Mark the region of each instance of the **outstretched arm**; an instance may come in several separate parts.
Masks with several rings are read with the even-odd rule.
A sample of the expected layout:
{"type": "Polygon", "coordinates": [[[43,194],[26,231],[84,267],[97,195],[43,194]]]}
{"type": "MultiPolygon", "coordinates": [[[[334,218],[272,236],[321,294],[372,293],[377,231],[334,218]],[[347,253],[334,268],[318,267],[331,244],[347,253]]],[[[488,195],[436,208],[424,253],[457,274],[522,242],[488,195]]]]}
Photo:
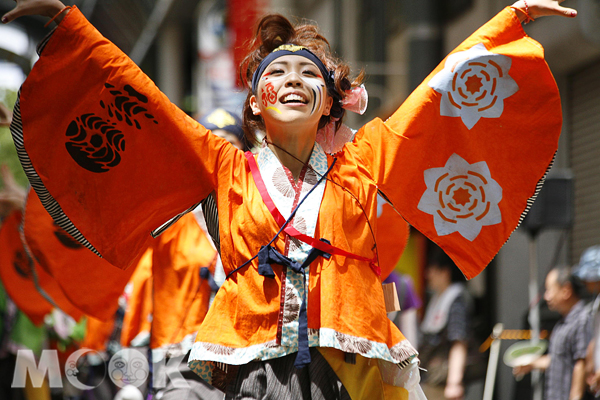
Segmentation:
{"type": "Polygon", "coordinates": [[[550,365],[551,359],[549,355],[544,355],[539,358],[531,363],[526,365],[514,367],[513,369],[513,373],[516,377],[525,375],[529,373],[534,369],[539,370],[545,371],[550,365]]]}
{"type": "MultiPolygon", "coordinates": [[[[119,49],[104,37],[89,23],[75,6],[62,21],[47,42],[41,55],[22,86],[15,108],[15,119],[20,118],[20,124],[14,123],[11,132],[26,173],[55,220],[83,244],[117,267],[125,268],[134,263],[151,239],[151,234],[190,209],[215,189],[221,173],[226,180],[234,164],[242,155],[225,141],[211,134],[174,105],[138,67],[119,49]]],[[[30,14],[36,1],[44,5],[43,10],[61,11],[62,3],[51,0],[20,0],[18,4],[30,4],[30,14]]]]}
{"type": "Polygon", "coordinates": [[[66,6],[59,0],[15,0],[16,4],[15,8],[7,13],[2,18],[2,23],[8,23],[19,17],[30,15],[39,15],[51,18],[56,17],[55,22],[60,23],[68,11],[68,10],[57,16],[66,6]]]}
{"type": "Polygon", "coordinates": [[[577,11],[571,8],[566,8],[559,5],[565,0],[520,0],[515,2],[512,6],[514,8],[521,11],[517,13],[521,22],[526,21],[528,16],[534,19],[544,16],[552,16],[550,15],[563,16],[572,18],[577,15],[577,11]]]}

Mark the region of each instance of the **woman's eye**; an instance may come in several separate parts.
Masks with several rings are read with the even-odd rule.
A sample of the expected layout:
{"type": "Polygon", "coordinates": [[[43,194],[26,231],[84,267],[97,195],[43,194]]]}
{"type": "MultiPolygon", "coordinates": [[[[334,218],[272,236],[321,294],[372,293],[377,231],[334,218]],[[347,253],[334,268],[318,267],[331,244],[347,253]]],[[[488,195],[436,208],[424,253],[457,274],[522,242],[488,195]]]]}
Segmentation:
{"type": "Polygon", "coordinates": [[[308,70],[303,72],[305,73],[303,74],[315,77],[317,77],[317,73],[313,71],[308,70]]]}
{"type": "Polygon", "coordinates": [[[273,69],[270,73],[273,75],[274,74],[280,74],[284,72],[284,71],[280,69],[276,69],[274,71],[273,69]]]}

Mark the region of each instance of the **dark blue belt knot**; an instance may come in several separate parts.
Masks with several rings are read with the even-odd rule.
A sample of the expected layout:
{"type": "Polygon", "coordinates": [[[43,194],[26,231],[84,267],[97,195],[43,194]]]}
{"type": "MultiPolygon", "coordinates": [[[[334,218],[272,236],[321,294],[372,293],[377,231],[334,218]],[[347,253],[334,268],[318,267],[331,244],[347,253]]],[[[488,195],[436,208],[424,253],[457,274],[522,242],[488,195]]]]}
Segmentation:
{"type": "MultiPolygon", "coordinates": [[[[306,276],[303,271],[319,256],[329,259],[331,255],[321,250],[314,248],[311,249],[305,261],[301,264],[283,255],[271,246],[262,246],[258,254],[258,258],[259,262],[258,269],[259,274],[266,277],[271,278],[275,277],[271,264],[277,264],[288,267],[297,273],[302,273],[304,281],[304,291],[299,316],[298,339],[298,353],[294,364],[296,368],[302,368],[310,364],[311,360],[308,339],[307,308],[307,293],[306,276]]],[[[328,240],[322,238],[321,241],[330,244],[328,240]]]]}

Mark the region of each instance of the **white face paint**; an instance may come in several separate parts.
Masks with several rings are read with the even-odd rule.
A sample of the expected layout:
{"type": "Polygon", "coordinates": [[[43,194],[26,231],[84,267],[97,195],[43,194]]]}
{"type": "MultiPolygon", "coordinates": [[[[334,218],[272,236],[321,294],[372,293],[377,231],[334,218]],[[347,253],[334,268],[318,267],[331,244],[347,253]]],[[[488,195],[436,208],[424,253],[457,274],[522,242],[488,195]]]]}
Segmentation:
{"type": "Polygon", "coordinates": [[[318,67],[311,61],[301,56],[289,55],[278,58],[269,65],[261,77],[257,86],[256,100],[261,113],[267,124],[270,117],[277,121],[286,122],[299,118],[303,118],[308,122],[317,123],[321,116],[329,112],[331,100],[326,91],[325,81],[318,67]]]}

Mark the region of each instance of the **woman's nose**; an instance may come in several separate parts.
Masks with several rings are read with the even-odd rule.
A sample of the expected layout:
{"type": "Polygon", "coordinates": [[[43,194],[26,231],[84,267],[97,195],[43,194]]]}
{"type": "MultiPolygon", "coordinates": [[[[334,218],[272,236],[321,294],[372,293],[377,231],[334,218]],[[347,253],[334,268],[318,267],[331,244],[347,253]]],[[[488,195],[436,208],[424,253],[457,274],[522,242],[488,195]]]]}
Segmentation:
{"type": "Polygon", "coordinates": [[[303,83],[298,74],[294,72],[293,72],[289,74],[285,84],[286,87],[300,87],[304,84],[303,83]]]}

